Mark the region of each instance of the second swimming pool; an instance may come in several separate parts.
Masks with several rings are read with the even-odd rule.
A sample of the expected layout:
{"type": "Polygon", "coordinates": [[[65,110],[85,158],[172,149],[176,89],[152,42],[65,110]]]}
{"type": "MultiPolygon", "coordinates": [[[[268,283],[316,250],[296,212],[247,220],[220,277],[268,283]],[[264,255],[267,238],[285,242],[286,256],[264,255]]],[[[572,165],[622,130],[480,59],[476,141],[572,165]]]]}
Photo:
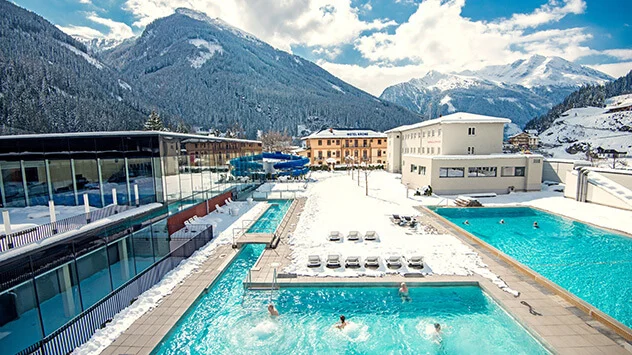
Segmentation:
{"type": "Polygon", "coordinates": [[[396,353],[481,354],[547,354],[546,350],[523,328],[478,287],[469,286],[451,287],[430,287],[410,288],[411,302],[402,302],[397,293],[397,288],[370,287],[324,288],[285,288],[278,291],[245,291],[242,284],[249,268],[253,266],[264,246],[248,245],[208,292],[198,300],[154,351],[155,354],[284,354],[373,354],[396,353]],[[265,307],[271,300],[275,303],[281,315],[275,318],[269,316],[265,307]],[[344,330],[333,327],[343,313],[350,323],[344,330]],[[433,329],[433,323],[441,323],[443,330],[439,336],[433,329]]]}
{"type": "Polygon", "coordinates": [[[270,206],[247,231],[247,233],[274,233],[281,222],[292,203],[294,200],[267,200],[270,206]]]}
{"type": "Polygon", "coordinates": [[[632,267],[632,238],[528,207],[518,207],[502,208],[487,207],[483,208],[436,208],[436,212],[562,287],[616,319],[627,326],[632,327],[632,267]],[[538,222],[538,228],[534,228],[533,222],[538,222]],[[469,224],[463,224],[467,220],[469,224]]]}

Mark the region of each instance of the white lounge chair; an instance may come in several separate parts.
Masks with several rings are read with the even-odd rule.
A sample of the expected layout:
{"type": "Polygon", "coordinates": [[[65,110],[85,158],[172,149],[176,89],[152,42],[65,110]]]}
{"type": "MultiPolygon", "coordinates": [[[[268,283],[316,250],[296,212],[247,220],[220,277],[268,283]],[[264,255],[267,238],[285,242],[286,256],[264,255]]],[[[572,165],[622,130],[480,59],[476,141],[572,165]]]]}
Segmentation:
{"type": "Polygon", "coordinates": [[[217,204],[215,206],[217,212],[220,213],[226,213],[226,210],[222,207],[217,204]]]}
{"type": "Polygon", "coordinates": [[[327,238],[330,241],[340,241],[342,240],[342,236],[340,232],[336,231],[331,231],[333,232],[330,232],[327,238]]]}
{"type": "Polygon", "coordinates": [[[230,204],[229,200],[228,199],[224,199],[226,200],[224,201],[226,206],[229,206],[230,204]]]}
{"type": "Polygon", "coordinates": [[[232,204],[234,202],[230,196],[227,200],[229,203],[230,204],[232,204]]]}
{"type": "Polygon", "coordinates": [[[364,239],[368,241],[377,241],[379,238],[378,234],[374,231],[367,231],[364,236],[364,239]]]}
{"type": "Polygon", "coordinates": [[[357,241],[361,240],[361,234],[357,231],[350,231],[347,236],[347,240],[350,241],[357,241]]]}
{"type": "Polygon", "coordinates": [[[359,268],[361,265],[360,257],[358,256],[348,256],[345,261],[345,267],[350,268],[359,268]]]}
{"type": "Polygon", "coordinates": [[[308,267],[320,267],[321,265],[321,261],[320,256],[316,255],[309,255],[308,258],[308,267]]]}
{"type": "Polygon", "coordinates": [[[365,267],[370,268],[377,268],[380,266],[379,257],[377,256],[369,256],[365,258],[365,264],[364,262],[365,267]]]}
{"type": "Polygon", "coordinates": [[[390,256],[386,258],[386,261],[387,267],[395,269],[398,269],[402,267],[401,257],[399,256],[390,256]]]}
{"type": "Polygon", "coordinates": [[[330,254],[332,255],[328,255],[327,260],[326,266],[329,268],[340,268],[341,266],[340,255],[336,254],[330,254]]]}
{"type": "Polygon", "coordinates": [[[410,266],[412,268],[416,268],[420,269],[423,268],[423,257],[421,256],[412,256],[407,260],[408,262],[408,266],[410,266]]]}

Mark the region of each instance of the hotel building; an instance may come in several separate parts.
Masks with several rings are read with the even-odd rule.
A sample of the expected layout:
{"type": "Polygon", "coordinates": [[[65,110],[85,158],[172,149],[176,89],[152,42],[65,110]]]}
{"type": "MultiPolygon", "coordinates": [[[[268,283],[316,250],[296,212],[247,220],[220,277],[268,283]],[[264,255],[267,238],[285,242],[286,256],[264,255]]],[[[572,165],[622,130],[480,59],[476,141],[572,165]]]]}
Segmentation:
{"type": "Polygon", "coordinates": [[[540,190],[543,160],[541,155],[502,154],[502,148],[504,124],[511,122],[509,119],[465,113],[455,113],[439,118],[394,128],[386,132],[388,137],[387,160],[387,170],[402,173],[402,182],[411,188],[415,189],[430,185],[435,193],[448,194],[493,192],[498,193],[506,193],[513,190],[522,191],[540,190]]]}
{"type": "Polygon", "coordinates": [[[387,135],[383,133],[364,129],[352,129],[331,128],[324,129],[302,138],[305,146],[305,151],[302,151],[298,154],[308,157],[311,165],[321,165],[326,164],[330,161],[336,164],[345,164],[349,161],[356,163],[364,162],[368,164],[386,164],[387,135]]]}

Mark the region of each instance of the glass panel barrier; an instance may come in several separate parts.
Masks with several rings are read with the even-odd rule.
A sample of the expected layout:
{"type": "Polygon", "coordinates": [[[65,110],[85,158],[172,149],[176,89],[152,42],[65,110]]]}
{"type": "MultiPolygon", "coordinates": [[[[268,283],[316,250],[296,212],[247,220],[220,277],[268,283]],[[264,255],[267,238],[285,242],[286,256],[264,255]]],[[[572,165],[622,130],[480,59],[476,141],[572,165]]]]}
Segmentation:
{"type": "Polygon", "coordinates": [[[70,160],[49,160],[48,162],[53,194],[53,199],[56,205],[60,205],[73,206],[77,204],[75,198],[70,160]]]}
{"type": "Polygon", "coordinates": [[[152,238],[151,227],[147,227],[140,230],[132,235],[134,256],[137,274],[143,270],[149,267],[155,261],[154,257],[153,244],[152,238]]]}
{"type": "Polygon", "coordinates": [[[82,311],[75,264],[71,262],[51,271],[36,277],[36,288],[40,306],[44,328],[46,335],[50,334],[82,311]]]}
{"type": "Polygon", "coordinates": [[[1,162],[1,169],[4,193],[4,195],[6,202],[4,207],[22,207],[26,206],[24,187],[22,176],[21,167],[19,162],[1,162]]]}
{"type": "Polygon", "coordinates": [[[37,307],[37,301],[33,281],[29,281],[0,294],[0,348],[4,354],[14,354],[35,343],[42,338],[42,328],[37,307]]]}
{"type": "Polygon", "coordinates": [[[81,257],[76,260],[79,280],[80,284],[83,309],[87,309],[106,295],[112,290],[109,265],[105,247],[101,247],[95,251],[81,257]]]}
{"type": "Polygon", "coordinates": [[[83,205],[83,199],[82,195],[87,192],[89,201],[90,206],[102,207],[101,198],[101,193],[99,187],[99,179],[96,159],[82,159],[80,160],[74,160],[75,172],[75,180],[79,197],[78,205],[83,205]]]}
{"type": "Polygon", "coordinates": [[[24,171],[27,185],[29,202],[30,205],[47,205],[49,198],[45,161],[24,161],[24,171]]]}
{"type": "Polygon", "coordinates": [[[127,177],[124,158],[118,159],[100,159],[104,201],[105,205],[109,205],[113,203],[113,189],[116,189],[117,204],[122,205],[127,205],[129,202],[128,194],[127,177]]]}
{"type": "Polygon", "coordinates": [[[135,268],[132,239],[131,235],[126,237],[112,244],[108,245],[108,262],[109,264],[113,287],[115,289],[119,287],[134,276],[136,275],[135,268]]]}

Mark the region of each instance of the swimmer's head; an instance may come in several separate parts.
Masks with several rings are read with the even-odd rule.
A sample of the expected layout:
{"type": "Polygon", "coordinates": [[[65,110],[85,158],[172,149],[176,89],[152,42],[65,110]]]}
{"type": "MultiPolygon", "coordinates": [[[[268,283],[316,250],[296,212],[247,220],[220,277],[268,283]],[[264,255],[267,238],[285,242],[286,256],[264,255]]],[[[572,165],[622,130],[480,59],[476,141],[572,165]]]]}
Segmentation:
{"type": "Polygon", "coordinates": [[[440,331],[441,329],[441,327],[439,323],[435,323],[434,326],[434,327],[436,331],[440,331]]]}
{"type": "Polygon", "coordinates": [[[405,281],[404,283],[403,281],[400,285],[401,287],[405,287],[406,285],[405,281]]]}
{"type": "Polygon", "coordinates": [[[341,322],[344,323],[346,318],[344,317],[346,316],[342,315],[340,317],[341,322]]]}
{"type": "Polygon", "coordinates": [[[270,303],[268,306],[269,311],[270,310],[274,309],[274,304],[270,303]]]}

